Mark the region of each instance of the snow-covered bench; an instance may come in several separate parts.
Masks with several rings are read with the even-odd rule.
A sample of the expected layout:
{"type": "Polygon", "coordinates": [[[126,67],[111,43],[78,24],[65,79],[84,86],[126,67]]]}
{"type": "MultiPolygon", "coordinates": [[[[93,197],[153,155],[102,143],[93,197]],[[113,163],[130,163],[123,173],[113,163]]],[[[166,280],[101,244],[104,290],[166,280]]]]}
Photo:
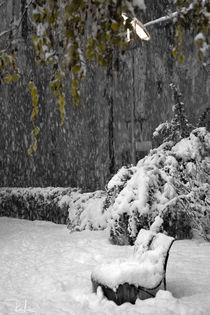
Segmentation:
{"type": "Polygon", "coordinates": [[[141,229],[135,242],[134,251],[133,256],[123,261],[118,261],[108,264],[103,264],[97,267],[91,274],[91,279],[94,292],[96,292],[98,287],[100,286],[105,296],[109,299],[114,301],[119,305],[125,302],[134,303],[142,290],[151,296],[154,296],[152,292],[160,286],[163,281],[165,291],[166,289],[166,268],[170,249],[175,238],[173,238],[161,233],[155,233],[154,231],[150,230],[141,229]]]}

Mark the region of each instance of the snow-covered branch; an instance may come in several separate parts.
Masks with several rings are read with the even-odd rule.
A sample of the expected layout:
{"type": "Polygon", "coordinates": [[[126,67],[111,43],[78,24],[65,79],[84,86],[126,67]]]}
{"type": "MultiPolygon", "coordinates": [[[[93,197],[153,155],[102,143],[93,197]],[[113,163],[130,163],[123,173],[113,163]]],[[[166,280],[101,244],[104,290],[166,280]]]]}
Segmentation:
{"type": "Polygon", "coordinates": [[[192,194],[190,193],[186,195],[184,194],[177,196],[167,202],[160,211],[161,215],[162,214],[171,206],[175,206],[176,205],[178,201],[182,201],[183,200],[188,201],[187,197],[188,198],[190,198],[192,194]]]}
{"type": "Polygon", "coordinates": [[[178,15],[178,12],[174,12],[170,14],[159,18],[148,22],[143,25],[146,26],[146,27],[152,25],[163,22],[169,20],[173,19],[174,18],[178,15]]]}
{"type": "MultiPolygon", "coordinates": [[[[111,180],[107,185],[108,193],[104,208],[107,212],[107,220],[110,227],[110,236],[113,242],[117,244],[133,244],[138,231],[142,228],[149,228],[155,217],[158,215],[163,219],[163,229],[169,234],[180,238],[187,237],[191,237],[195,230],[206,239],[208,239],[210,218],[209,203],[209,199],[210,183],[208,174],[205,171],[210,168],[209,160],[207,159],[209,147],[210,133],[204,128],[194,129],[189,136],[178,138],[174,138],[173,143],[166,146],[162,145],[155,149],[151,150],[149,154],[144,159],[140,160],[135,168],[122,168],[111,180]],[[196,166],[198,163],[199,169],[196,166]]],[[[177,131],[180,126],[180,121],[178,118],[177,121],[173,120],[173,131],[177,136],[177,131]]]]}

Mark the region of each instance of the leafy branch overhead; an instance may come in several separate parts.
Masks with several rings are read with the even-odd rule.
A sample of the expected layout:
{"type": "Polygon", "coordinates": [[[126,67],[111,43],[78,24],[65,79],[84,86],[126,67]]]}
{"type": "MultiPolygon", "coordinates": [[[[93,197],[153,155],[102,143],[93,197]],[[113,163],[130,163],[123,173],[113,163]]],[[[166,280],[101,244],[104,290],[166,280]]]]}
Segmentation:
{"type": "MultiPolygon", "coordinates": [[[[50,78],[50,87],[59,105],[61,124],[64,124],[65,108],[66,103],[64,86],[65,74],[71,73],[71,80],[70,93],[73,98],[74,104],[78,106],[80,95],[80,85],[81,81],[86,75],[88,62],[94,62],[103,67],[111,66],[113,63],[113,51],[117,46],[121,52],[128,46],[128,33],[130,40],[130,35],[133,30],[138,36],[142,31],[145,32],[143,39],[149,39],[149,34],[138,19],[139,10],[146,10],[144,0],[29,0],[25,0],[21,15],[18,21],[12,23],[11,28],[0,33],[0,38],[5,45],[0,52],[0,68],[2,72],[6,83],[16,82],[20,76],[20,72],[16,65],[17,51],[18,48],[15,39],[21,26],[26,18],[31,22],[30,31],[27,36],[26,40],[33,43],[37,63],[42,66],[49,65],[52,75],[50,78]]],[[[207,49],[209,44],[208,40],[210,5],[208,1],[195,0],[176,0],[177,11],[172,14],[147,23],[148,27],[153,24],[169,19],[173,19],[175,23],[176,34],[175,37],[175,46],[173,50],[173,54],[181,63],[184,59],[183,54],[183,28],[188,27],[195,31],[195,42],[199,49],[199,56],[203,55],[207,49]]],[[[38,103],[36,108],[33,103],[32,122],[38,113],[38,103]]],[[[165,11],[163,15],[168,14],[165,11]]]]}
{"type": "Polygon", "coordinates": [[[94,61],[101,66],[107,66],[112,64],[113,50],[116,46],[123,48],[127,45],[126,40],[126,30],[132,27],[130,18],[124,20],[122,14],[124,12],[129,16],[135,16],[133,5],[128,0],[118,1],[111,0],[107,1],[102,0],[98,1],[72,0],[72,1],[43,0],[33,2],[33,14],[35,33],[32,38],[36,54],[36,59],[38,63],[42,65],[51,64],[54,70],[54,74],[50,85],[53,92],[58,99],[63,95],[63,81],[65,72],[69,71],[72,76],[72,84],[70,90],[76,106],[79,102],[80,90],[80,81],[86,76],[86,70],[87,60],[94,61]]]}
{"type": "Polygon", "coordinates": [[[197,1],[189,0],[176,0],[177,10],[178,8],[178,13],[175,22],[175,31],[176,29],[175,38],[175,45],[172,52],[174,57],[178,59],[180,63],[184,61],[183,47],[184,45],[183,41],[184,39],[183,35],[185,29],[189,29],[194,35],[194,40],[196,45],[198,49],[198,55],[201,60],[206,54],[207,56],[208,52],[210,43],[210,2],[207,0],[195,0],[197,1]]]}

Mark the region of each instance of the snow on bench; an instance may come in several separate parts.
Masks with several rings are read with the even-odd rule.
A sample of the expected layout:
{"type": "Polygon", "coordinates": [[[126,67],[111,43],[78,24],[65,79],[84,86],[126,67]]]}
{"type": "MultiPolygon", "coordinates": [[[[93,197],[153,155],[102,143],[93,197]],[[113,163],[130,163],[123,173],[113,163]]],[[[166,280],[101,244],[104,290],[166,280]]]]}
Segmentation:
{"type": "Polygon", "coordinates": [[[112,263],[99,265],[91,274],[91,279],[93,286],[93,290],[95,293],[100,285],[104,294],[104,295],[113,300],[118,304],[122,304],[124,302],[128,302],[135,303],[138,294],[141,289],[151,295],[152,295],[150,291],[158,288],[163,281],[165,290],[166,288],[166,277],[165,279],[167,261],[170,249],[174,240],[175,239],[161,233],[156,233],[152,230],[147,230],[141,229],[136,240],[135,244],[133,257],[127,259],[123,261],[117,261],[112,263]]]}

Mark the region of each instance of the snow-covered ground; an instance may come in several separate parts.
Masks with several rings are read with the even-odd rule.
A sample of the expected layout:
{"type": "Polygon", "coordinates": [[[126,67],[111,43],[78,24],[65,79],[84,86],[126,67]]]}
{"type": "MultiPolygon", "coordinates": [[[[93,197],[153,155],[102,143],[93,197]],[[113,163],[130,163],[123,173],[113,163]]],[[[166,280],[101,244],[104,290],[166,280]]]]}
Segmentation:
{"type": "Polygon", "coordinates": [[[127,246],[115,246],[110,244],[108,240],[108,233],[104,231],[83,231],[70,234],[65,225],[57,225],[49,222],[20,220],[8,218],[0,218],[0,315],[22,314],[48,315],[81,315],[102,314],[106,315],[119,314],[176,315],[210,315],[210,244],[200,240],[193,240],[176,241],[172,247],[168,263],[167,275],[168,291],[159,291],[156,297],[142,301],[138,299],[134,306],[128,303],[118,306],[99,295],[92,293],[90,274],[96,265],[122,257],[127,257],[133,253],[133,247],[127,246]]]}

